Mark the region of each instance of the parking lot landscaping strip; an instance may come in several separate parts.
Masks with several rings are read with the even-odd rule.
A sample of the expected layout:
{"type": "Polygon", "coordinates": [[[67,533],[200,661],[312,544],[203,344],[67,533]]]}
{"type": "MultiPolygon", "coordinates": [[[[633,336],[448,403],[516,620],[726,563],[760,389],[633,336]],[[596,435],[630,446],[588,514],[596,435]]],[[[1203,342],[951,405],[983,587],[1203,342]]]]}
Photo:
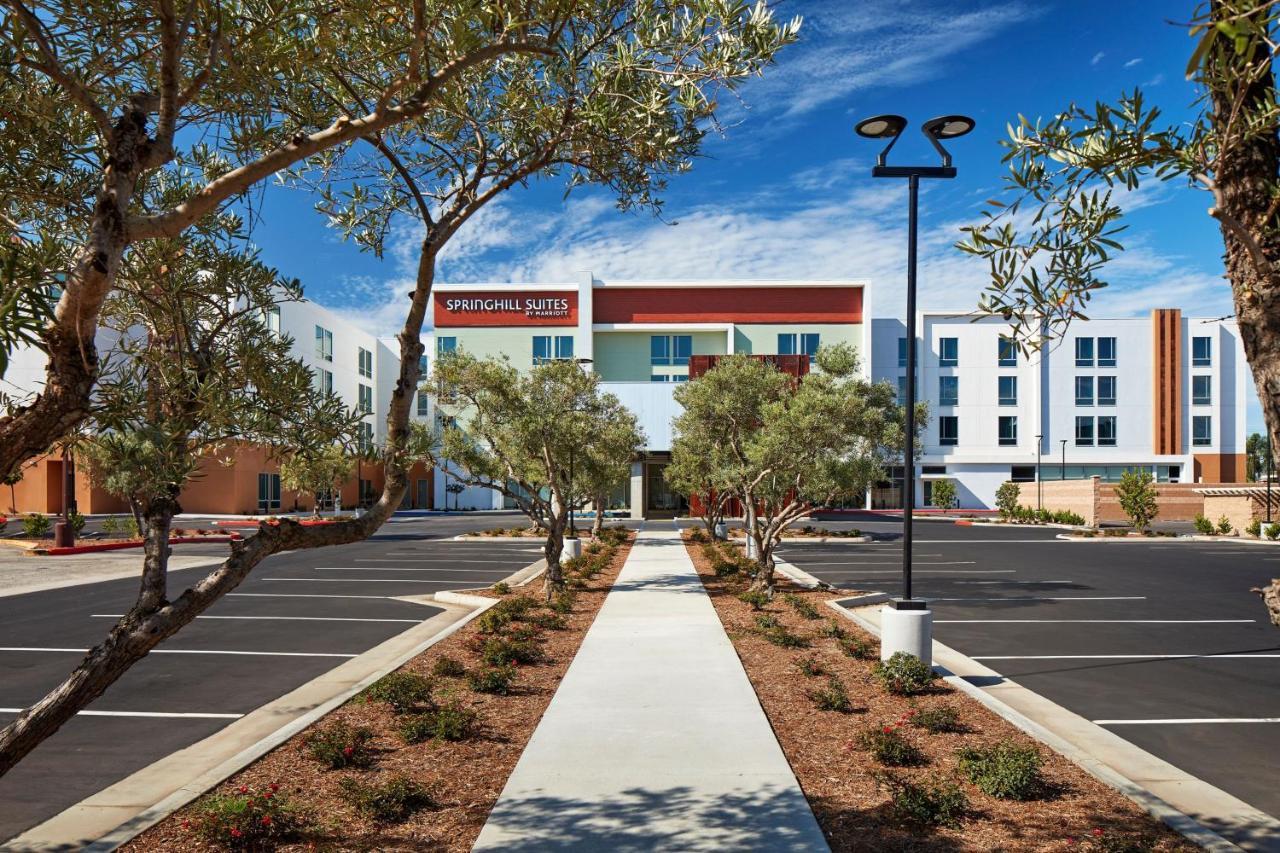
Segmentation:
{"type": "Polygon", "coordinates": [[[630,547],[631,533],[617,532],[612,546],[591,546],[583,558],[565,564],[570,589],[547,604],[538,590],[506,587],[473,592],[499,601],[495,606],[361,694],[125,845],[125,851],[174,851],[237,849],[394,849],[469,850],[619,572],[630,547]]]}
{"type": "Polygon", "coordinates": [[[750,586],[736,548],[686,541],[693,561],[833,851],[928,850],[1092,850],[1178,851],[1199,849],[1115,791],[938,678],[921,688],[899,664],[881,667],[876,639],[847,620],[835,618],[825,602],[857,594],[847,590],[809,589],[782,578],[772,602],[744,594],[750,586]]]}

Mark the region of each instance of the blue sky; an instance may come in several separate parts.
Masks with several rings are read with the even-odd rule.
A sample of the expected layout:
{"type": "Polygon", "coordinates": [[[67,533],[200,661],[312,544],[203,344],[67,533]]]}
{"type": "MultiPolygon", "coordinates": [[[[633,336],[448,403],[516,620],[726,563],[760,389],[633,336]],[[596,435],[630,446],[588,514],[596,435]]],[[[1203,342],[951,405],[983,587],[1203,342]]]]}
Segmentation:
{"type": "MultiPolygon", "coordinates": [[[[586,188],[564,199],[562,186],[550,181],[510,193],[458,233],[441,261],[442,281],[564,281],[587,269],[601,278],[857,278],[871,281],[876,314],[901,313],[905,256],[905,188],[900,181],[872,181],[869,174],[878,146],[851,133],[857,119],[882,112],[900,112],[914,122],[893,152],[894,161],[934,160],[918,124],[935,114],[966,113],[978,120],[975,132],[951,145],[960,178],[931,184],[922,195],[920,295],[924,308],[970,309],[984,283],[985,265],[953,250],[960,225],[974,221],[982,202],[1001,188],[1000,140],[1019,113],[1045,117],[1073,101],[1115,100],[1119,93],[1140,85],[1171,122],[1188,119],[1193,92],[1182,76],[1192,39],[1168,18],[1189,16],[1194,4],[1131,0],[991,0],[987,2],[902,0],[785,0],[776,4],[778,16],[803,15],[801,42],[782,52],[778,64],[724,103],[725,135],[710,137],[693,171],[672,181],[662,222],[646,214],[618,214],[608,194],[586,188]]],[[[1205,214],[1208,196],[1178,183],[1147,186],[1130,199],[1125,253],[1107,270],[1111,285],[1091,304],[1091,316],[1140,316],[1157,307],[1178,307],[1191,316],[1224,316],[1232,310],[1220,263],[1221,245],[1216,224],[1205,214]]],[[[393,330],[412,277],[416,239],[408,229],[381,261],[346,244],[311,209],[312,200],[298,191],[269,190],[255,237],[269,263],[302,280],[311,299],[393,330]]],[[[1261,423],[1256,404],[1250,410],[1250,429],[1261,423]]]]}

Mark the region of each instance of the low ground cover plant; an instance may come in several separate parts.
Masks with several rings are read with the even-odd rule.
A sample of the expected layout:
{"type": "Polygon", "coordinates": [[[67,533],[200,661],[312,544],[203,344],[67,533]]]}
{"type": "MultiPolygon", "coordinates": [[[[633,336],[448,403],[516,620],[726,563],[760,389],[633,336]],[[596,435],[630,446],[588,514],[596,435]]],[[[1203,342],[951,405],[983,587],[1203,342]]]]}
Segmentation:
{"type": "Polygon", "coordinates": [[[896,652],[886,661],[878,662],[873,670],[873,674],[888,692],[898,695],[912,695],[922,692],[931,686],[935,678],[932,668],[918,657],[905,652],[896,652]]]}
{"type": "Polygon", "coordinates": [[[807,599],[794,594],[787,594],[783,596],[784,601],[789,605],[802,617],[809,620],[815,620],[820,618],[820,614],[816,607],[807,599]]]}
{"type": "Polygon", "coordinates": [[[1205,535],[1212,535],[1215,531],[1213,523],[1202,513],[1197,513],[1192,521],[1198,534],[1205,535]]]}
{"type": "Polygon", "coordinates": [[[963,791],[955,783],[948,781],[935,782],[927,779],[917,783],[886,771],[877,777],[882,787],[886,789],[890,796],[889,815],[894,822],[917,831],[922,831],[940,827],[957,828],[969,810],[969,802],[963,791]]]}
{"type": "Polygon", "coordinates": [[[760,611],[770,603],[769,595],[763,590],[751,590],[749,589],[738,595],[738,599],[751,606],[752,610],[760,611]]]}
{"type": "Polygon", "coordinates": [[[1261,535],[1262,522],[1257,519],[1253,519],[1247,526],[1245,530],[1248,535],[1257,538],[1261,535]]]}
{"type": "Polygon", "coordinates": [[[814,655],[810,655],[795,662],[800,672],[807,677],[816,677],[825,674],[825,669],[821,662],[814,655]]]}
{"type": "Polygon", "coordinates": [[[342,720],[336,720],[311,731],[304,740],[304,745],[313,758],[330,769],[338,769],[350,767],[369,767],[375,758],[371,743],[375,732],[365,726],[353,726],[342,720]]]}
{"type": "Polygon", "coordinates": [[[961,733],[967,730],[960,721],[958,711],[952,705],[936,705],[923,709],[913,709],[908,718],[911,725],[925,730],[932,734],[947,733],[961,733]]]}
{"type": "Polygon", "coordinates": [[[463,707],[455,701],[431,711],[403,717],[399,725],[400,734],[406,743],[420,743],[428,740],[459,741],[472,737],[478,725],[478,715],[475,710],[463,707]]]}
{"type": "Polygon", "coordinates": [[[824,687],[809,690],[807,694],[818,710],[842,713],[852,713],[853,705],[843,681],[837,675],[831,675],[824,687]]]}
{"type": "Polygon", "coordinates": [[[840,650],[847,656],[859,660],[870,660],[878,657],[878,650],[873,644],[859,637],[842,636],[837,638],[840,650]]]}
{"type": "Polygon", "coordinates": [[[342,797],[361,816],[378,823],[401,823],[416,811],[437,806],[427,789],[408,777],[397,774],[384,781],[367,783],[355,778],[344,778],[340,784],[342,797]]]}
{"type": "Polygon", "coordinates": [[[916,766],[926,762],[924,753],[904,737],[896,725],[871,726],[857,735],[857,746],[872,755],[875,760],[884,765],[894,767],[916,766]]]}
{"type": "Polygon", "coordinates": [[[376,682],[364,691],[365,697],[370,701],[387,703],[398,714],[435,707],[432,698],[433,683],[428,677],[404,671],[391,673],[376,682]]]}
{"type": "Polygon", "coordinates": [[[31,513],[23,517],[23,533],[26,538],[37,539],[42,539],[48,534],[52,526],[50,520],[47,516],[36,513],[31,513]]]}
{"type": "Polygon", "coordinates": [[[280,844],[295,840],[306,830],[310,822],[285,796],[279,793],[280,786],[274,783],[262,790],[254,791],[242,785],[232,793],[211,794],[198,804],[196,816],[186,821],[184,826],[205,842],[230,850],[256,850],[271,849],[280,844]]]}
{"type": "Polygon", "coordinates": [[[1003,799],[1020,800],[1032,799],[1043,794],[1044,782],[1040,772],[1044,759],[1036,748],[1003,743],[988,747],[962,749],[958,751],[959,767],[969,780],[986,794],[1003,799]]]}
{"type": "Polygon", "coordinates": [[[432,667],[432,671],[433,675],[443,678],[453,678],[465,676],[467,673],[467,668],[463,663],[452,657],[446,656],[442,656],[435,661],[432,667]]]}
{"type": "Polygon", "coordinates": [[[474,670],[467,675],[467,682],[469,687],[476,692],[494,695],[509,695],[515,679],[515,668],[508,664],[497,664],[474,670]]]}

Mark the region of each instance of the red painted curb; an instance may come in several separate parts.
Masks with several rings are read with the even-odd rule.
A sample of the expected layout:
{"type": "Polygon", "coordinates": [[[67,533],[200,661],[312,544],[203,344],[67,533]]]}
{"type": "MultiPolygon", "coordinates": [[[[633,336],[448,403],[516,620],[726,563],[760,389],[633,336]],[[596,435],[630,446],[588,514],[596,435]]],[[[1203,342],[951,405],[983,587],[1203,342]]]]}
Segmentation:
{"type": "MultiPolygon", "coordinates": [[[[144,547],[142,542],[117,542],[115,543],[100,543],[70,547],[39,549],[31,549],[27,553],[31,555],[48,556],[61,556],[144,547]]],[[[169,538],[169,544],[173,545],[205,542],[224,543],[243,539],[240,535],[233,533],[225,535],[218,535],[195,537],[169,538]]]]}
{"type": "MultiPolygon", "coordinates": [[[[242,520],[215,520],[212,525],[223,527],[246,528],[257,528],[263,522],[255,520],[246,519],[242,520]]],[[[305,519],[295,522],[302,526],[316,526],[329,525],[339,523],[331,519],[305,519]]],[[[280,524],[279,520],[264,520],[266,524],[275,525],[280,524]]]]}
{"type": "Polygon", "coordinates": [[[972,526],[973,524],[972,520],[966,519],[957,519],[954,523],[958,526],[972,526]]]}

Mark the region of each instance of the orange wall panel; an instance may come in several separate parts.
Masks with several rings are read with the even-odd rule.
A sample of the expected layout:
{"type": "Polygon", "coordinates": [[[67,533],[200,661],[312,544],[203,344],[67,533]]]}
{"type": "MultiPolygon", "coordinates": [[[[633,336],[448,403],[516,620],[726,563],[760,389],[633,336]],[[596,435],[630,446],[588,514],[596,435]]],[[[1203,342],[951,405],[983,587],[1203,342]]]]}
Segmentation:
{"type": "Polygon", "coordinates": [[[862,323],[863,289],[857,286],[839,287],[693,287],[607,287],[594,290],[594,323],[754,323],[763,324],[786,323],[862,323]]]}

